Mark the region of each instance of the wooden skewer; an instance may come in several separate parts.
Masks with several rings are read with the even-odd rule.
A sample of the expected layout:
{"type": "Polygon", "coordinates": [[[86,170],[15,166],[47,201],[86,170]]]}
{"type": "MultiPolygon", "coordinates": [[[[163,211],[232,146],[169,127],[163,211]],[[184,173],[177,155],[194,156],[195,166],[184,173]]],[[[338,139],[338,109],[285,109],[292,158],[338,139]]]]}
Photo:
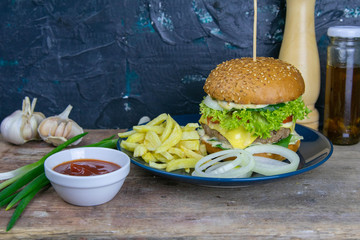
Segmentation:
{"type": "Polygon", "coordinates": [[[256,44],[257,28],[257,0],[254,0],[254,14],[253,31],[253,61],[256,61],[256,44]]]}

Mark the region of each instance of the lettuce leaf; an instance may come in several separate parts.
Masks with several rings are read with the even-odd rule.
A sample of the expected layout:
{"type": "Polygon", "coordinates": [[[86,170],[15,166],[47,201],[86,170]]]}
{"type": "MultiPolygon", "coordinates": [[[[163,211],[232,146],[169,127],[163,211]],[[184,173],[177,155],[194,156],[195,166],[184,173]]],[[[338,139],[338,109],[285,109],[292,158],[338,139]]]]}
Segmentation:
{"type": "Polygon", "coordinates": [[[277,145],[282,146],[287,148],[289,146],[291,138],[292,138],[292,134],[291,134],[287,137],[282,139],[276,143],[273,144],[277,145]]]}
{"type": "Polygon", "coordinates": [[[241,109],[223,110],[221,111],[212,109],[208,107],[202,102],[200,105],[200,112],[204,118],[211,118],[211,121],[218,121],[221,127],[227,130],[234,129],[243,126],[248,131],[261,138],[270,138],[270,132],[274,130],[276,131],[280,129],[284,120],[289,116],[293,116],[292,122],[303,119],[311,112],[305,105],[301,97],[298,98],[298,99],[284,103],[272,105],[268,105],[267,107],[258,109],[241,109]]]}

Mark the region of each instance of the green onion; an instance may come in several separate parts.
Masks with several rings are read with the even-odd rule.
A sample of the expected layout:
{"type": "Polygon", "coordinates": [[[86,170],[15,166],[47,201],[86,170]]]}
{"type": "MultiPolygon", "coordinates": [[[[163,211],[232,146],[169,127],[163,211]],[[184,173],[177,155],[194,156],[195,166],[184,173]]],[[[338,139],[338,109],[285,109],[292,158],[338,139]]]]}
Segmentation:
{"type": "Polygon", "coordinates": [[[97,147],[112,148],[116,148],[116,146],[118,139],[112,139],[116,136],[114,135],[110,136],[112,137],[106,138],[96,143],[92,144],[90,144],[82,147],[97,147]]]}
{"type": "Polygon", "coordinates": [[[0,192],[0,201],[4,199],[15,192],[22,187],[27,184],[32,180],[38,176],[43,172],[44,172],[44,167],[45,166],[41,165],[36,168],[31,170],[23,175],[22,176],[22,177],[18,179],[12,184],[0,192]]]}
{"type": "Polygon", "coordinates": [[[28,165],[26,165],[10,172],[2,173],[0,174],[1,176],[1,180],[3,180],[8,179],[8,180],[1,183],[0,186],[0,190],[3,189],[14,182],[21,177],[27,172],[33,169],[38,166],[40,165],[38,164],[40,163],[36,162],[28,165]]]}
{"type": "Polygon", "coordinates": [[[3,180],[9,179],[15,177],[17,175],[18,175],[27,170],[32,169],[32,166],[26,165],[28,166],[24,166],[12,171],[7,172],[3,173],[0,173],[0,181],[3,180]]]}
{"type": "Polygon", "coordinates": [[[49,184],[50,184],[50,182],[46,177],[45,173],[44,172],[38,176],[16,195],[8,205],[5,210],[8,210],[13,206],[19,201],[28,195],[28,194],[37,189],[39,189],[39,190],[49,184]]]}
{"type": "Polygon", "coordinates": [[[16,194],[18,194],[16,193],[12,195],[11,195],[3,200],[1,201],[0,202],[0,207],[2,207],[10,203],[15,196],[16,198],[16,194]]]}
{"type": "Polygon", "coordinates": [[[25,198],[23,198],[15,210],[7,226],[6,231],[9,231],[13,227],[17,220],[28,204],[33,198],[41,189],[37,189],[27,195],[25,198]]]}
{"type": "MultiPolygon", "coordinates": [[[[9,231],[14,225],[23,212],[27,205],[40,190],[51,186],[50,182],[46,177],[44,170],[44,162],[49,156],[62,150],[88,133],[80,134],[70,139],[64,143],[58,146],[36,162],[6,173],[0,173],[0,180],[8,179],[0,184],[0,207],[7,205],[5,210],[9,210],[18,203],[18,204],[10,220],[6,230],[9,231]]],[[[116,146],[118,139],[113,139],[115,135],[97,142],[82,147],[93,147],[116,148],[116,146]]]]}

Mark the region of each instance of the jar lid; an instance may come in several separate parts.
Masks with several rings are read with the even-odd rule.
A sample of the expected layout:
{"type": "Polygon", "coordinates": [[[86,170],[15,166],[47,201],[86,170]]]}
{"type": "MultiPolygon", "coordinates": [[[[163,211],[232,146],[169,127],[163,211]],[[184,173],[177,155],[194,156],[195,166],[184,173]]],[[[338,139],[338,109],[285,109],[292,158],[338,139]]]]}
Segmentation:
{"type": "Polygon", "coordinates": [[[360,37],[360,27],[356,26],[336,26],[328,28],[327,35],[331,37],[335,37],[352,38],[356,38],[360,37]]]}

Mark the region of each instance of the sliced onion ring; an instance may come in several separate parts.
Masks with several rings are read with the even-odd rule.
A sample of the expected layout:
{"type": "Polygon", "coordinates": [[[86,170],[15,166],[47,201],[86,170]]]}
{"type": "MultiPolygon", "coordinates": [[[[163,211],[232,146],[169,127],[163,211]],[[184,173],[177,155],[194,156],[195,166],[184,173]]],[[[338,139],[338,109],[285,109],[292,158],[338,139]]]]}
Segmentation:
{"type": "Polygon", "coordinates": [[[289,149],[281,146],[265,144],[265,145],[252,146],[245,149],[247,150],[237,149],[225,150],[205,156],[196,163],[195,168],[192,174],[194,176],[223,178],[239,178],[250,177],[253,171],[254,172],[261,174],[265,176],[276,175],[291,172],[297,170],[300,160],[299,156],[296,153],[289,149]],[[281,155],[289,160],[290,164],[269,158],[254,156],[252,155],[258,153],[269,153],[281,155]],[[236,158],[233,160],[221,161],[232,157],[236,158]]]}
{"type": "Polygon", "coordinates": [[[212,109],[221,111],[224,109],[217,103],[218,102],[214,100],[208,95],[207,95],[204,100],[204,104],[208,107],[212,109]]]}
{"type": "Polygon", "coordinates": [[[291,172],[297,170],[300,160],[299,156],[293,151],[287,148],[275,145],[266,144],[268,145],[259,145],[253,146],[246,148],[246,152],[247,151],[253,154],[260,153],[268,153],[277,154],[282,156],[286,158],[290,161],[290,164],[269,158],[254,156],[255,162],[256,162],[253,171],[266,176],[281,174],[291,172]]]}
{"type": "Polygon", "coordinates": [[[213,177],[226,178],[237,178],[251,175],[248,173],[251,172],[255,165],[255,162],[251,154],[246,151],[239,149],[233,149],[231,150],[226,150],[222,151],[212,154],[206,156],[197,162],[195,169],[193,173],[194,176],[213,177]],[[224,162],[218,162],[231,157],[236,157],[235,160],[232,160],[224,162]]]}

